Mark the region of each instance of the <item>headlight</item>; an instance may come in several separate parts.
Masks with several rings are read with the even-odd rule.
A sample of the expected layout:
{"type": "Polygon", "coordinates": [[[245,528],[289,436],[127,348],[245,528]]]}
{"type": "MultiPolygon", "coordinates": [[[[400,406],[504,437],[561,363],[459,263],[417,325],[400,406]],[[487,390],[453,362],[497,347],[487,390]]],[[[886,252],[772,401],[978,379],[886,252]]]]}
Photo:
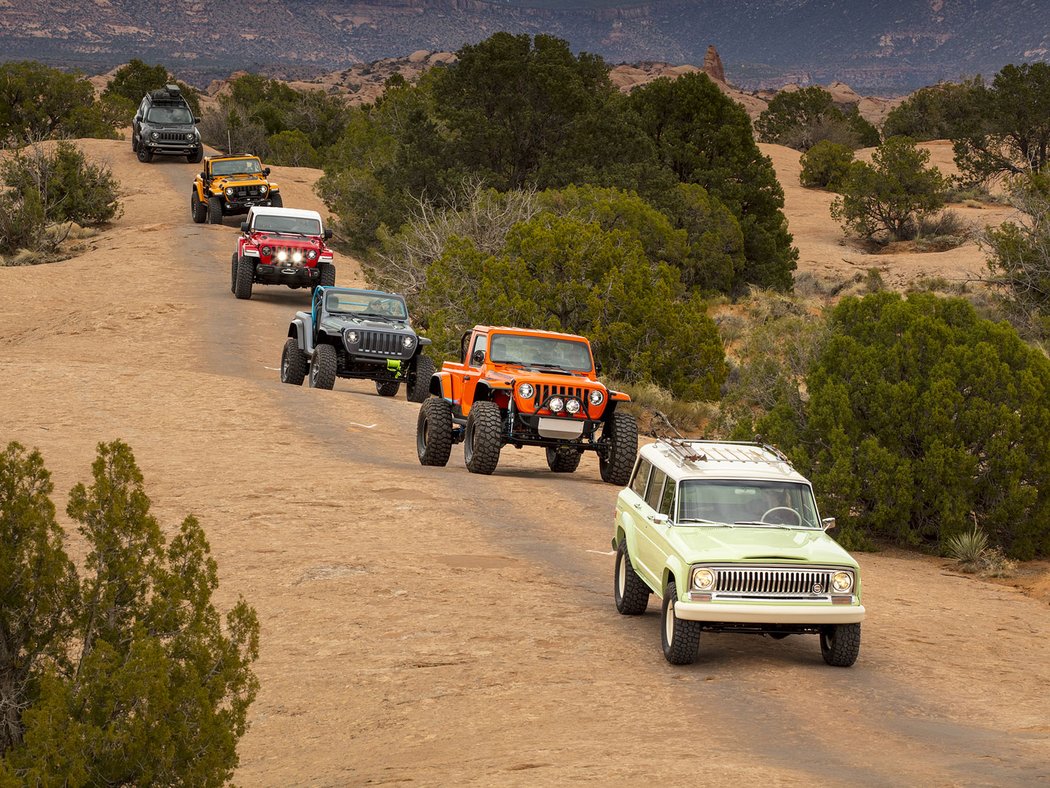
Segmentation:
{"type": "Polygon", "coordinates": [[[261,249],[261,255],[269,257],[272,253],[272,248],[268,246],[263,246],[261,249]]]}
{"type": "Polygon", "coordinates": [[[159,132],[153,131],[150,135],[151,139],[155,140],[159,139],[160,135],[159,132]]]}
{"type": "Polygon", "coordinates": [[[589,400],[591,405],[596,406],[601,405],[604,400],[604,395],[602,391],[598,390],[592,390],[589,395],[589,400]]]}
{"type": "Polygon", "coordinates": [[[844,593],[850,591],[853,586],[853,576],[850,572],[838,571],[832,577],[832,587],[835,592],[840,593],[844,593]]]}
{"type": "Polygon", "coordinates": [[[268,192],[268,187],[265,185],[259,187],[259,193],[264,195],[268,192]]]}
{"type": "Polygon", "coordinates": [[[317,258],[318,254],[316,250],[309,250],[307,253],[307,259],[312,261],[313,260],[317,258]]]}
{"type": "Polygon", "coordinates": [[[551,411],[556,413],[560,412],[564,409],[565,405],[563,400],[559,397],[555,397],[550,400],[548,404],[551,411]]]}
{"type": "Polygon", "coordinates": [[[232,187],[226,187],[225,192],[226,196],[231,197],[234,195],[234,188],[232,187]]]}
{"type": "Polygon", "coordinates": [[[413,346],[415,341],[414,337],[410,336],[406,336],[403,340],[403,346],[407,349],[413,346]]]}
{"type": "Polygon", "coordinates": [[[297,251],[292,254],[292,261],[298,263],[302,261],[303,256],[301,252],[297,251]]]}
{"type": "Polygon", "coordinates": [[[192,133],[187,133],[185,136],[186,140],[191,141],[189,140],[193,140],[195,135],[192,133]]]}
{"type": "Polygon", "coordinates": [[[278,261],[285,262],[288,258],[288,253],[284,250],[282,250],[277,253],[277,257],[278,261]]]}
{"type": "Polygon", "coordinates": [[[692,580],[692,587],[698,590],[705,591],[713,589],[715,581],[715,576],[713,571],[707,568],[698,568],[693,571],[692,580]]]}
{"type": "Polygon", "coordinates": [[[519,385],[517,390],[520,397],[524,399],[530,399],[534,396],[535,390],[533,385],[529,383],[523,383],[519,385]]]}
{"type": "Polygon", "coordinates": [[[581,408],[581,403],[576,398],[571,398],[566,401],[565,406],[566,411],[571,414],[575,414],[579,412],[581,408]]]}
{"type": "Polygon", "coordinates": [[[346,332],[346,339],[348,343],[356,343],[358,340],[358,333],[352,330],[346,332]]]}

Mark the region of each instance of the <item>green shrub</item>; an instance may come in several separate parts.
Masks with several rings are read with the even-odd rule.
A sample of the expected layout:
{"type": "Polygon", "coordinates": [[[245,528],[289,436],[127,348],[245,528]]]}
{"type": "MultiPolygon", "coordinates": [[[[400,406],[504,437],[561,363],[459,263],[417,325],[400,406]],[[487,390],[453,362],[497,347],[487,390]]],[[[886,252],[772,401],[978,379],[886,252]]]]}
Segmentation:
{"type": "Polygon", "coordinates": [[[944,543],[944,551],[947,556],[963,564],[976,565],[985,554],[988,548],[988,537],[975,523],[973,529],[950,536],[944,543]]]}
{"type": "Polygon", "coordinates": [[[837,192],[847,177],[854,158],[852,150],[847,146],[827,141],[821,141],[804,153],[801,158],[802,169],[800,175],[800,181],[803,186],[814,188],[822,188],[837,192]]]}
{"type": "Polygon", "coordinates": [[[299,128],[280,132],[269,137],[267,141],[270,163],[281,166],[306,167],[317,168],[320,163],[319,157],[306,135],[299,128]]]}
{"type": "Polygon", "coordinates": [[[15,192],[0,192],[0,254],[9,255],[21,249],[35,250],[41,248],[46,242],[46,224],[43,207],[38,193],[32,192],[23,195],[15,192]]]}

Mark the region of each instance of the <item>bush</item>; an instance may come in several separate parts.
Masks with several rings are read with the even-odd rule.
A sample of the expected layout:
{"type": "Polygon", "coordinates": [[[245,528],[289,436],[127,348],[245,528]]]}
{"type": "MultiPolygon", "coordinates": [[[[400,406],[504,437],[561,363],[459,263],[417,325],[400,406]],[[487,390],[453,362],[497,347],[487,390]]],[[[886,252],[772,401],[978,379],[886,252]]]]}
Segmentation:
{"type": "Polygon", "coordinates": [[[302,131],[296,129],[288,131],[283,131],[268,138],[267,143],[270,152],[269,157],[270,163],[283,166],[304,167],[317,168],[321,162],[318,154],[302,131]]]}
{"type": "Polygon", "coordinates": [[[938,210],[943,206],[947,187],[945,179],[936,168],[926,167],[930,157],[929,152],[918,148],[910,138],[895,137],[889,139],[874,152],[871,165],[861,162],[854,162],[841,186],[842,196],[836,199],[831,208],[832,217],[841,222],[845,231],[866,239],[884,242],[910,240],[916,236],[919,218],[938,210]]]}
{"type": "Polygon", "coordinates": [[[827,141],[853,149],[878,145],[880,141],[878,130],[869,122],[860,116],[855,106],[849,106],[845,112],[836,106],[830,93],[818,85],[801,89],[780,91],[771,101],[755,122],[755,129],[761,141],[780,144],[805,152],[821,142],[827,141]]]}
{"type": "Polygon", "coordinates": [[[241,600],[226,614],[224,626],[211,598],[218,585],[217,568],[202,528],[190,515],[169,543],[149,511],[150,502],[129,446],[117,441],[99,445],[90,487],[79,483],[70,491],[67,514],[77,526],[88,554],[82,564],[82,579],[64,551],[51,494],[53,487],[40,455],[11,442],[0,456],[0,626],[5,646],[0,652],[0,783],[42,785],[220,785],[229,780],[237,763],[236,744],[247,728],[247,711],[259,688],[251,667],[258,655],[259,624],[254,610],[241,600]]]}
{"type": "Polygon", "coordinates": [[[838,191],[848,176],[850,168],[854,160],[853,152],[848,146],[827,141],[820,141],[801,156],[801,166],[800,181],[802,185],[811,188],[821,188],[838,191]]]}
{"type": "Polygon", "coordinates": [[[827,339],[805,376],[806,400],[800,409],[783,397],[757,424],[761,433],[783,447],[812,479],[822,498],[822,508],[862,538],[888,540],[899,544],[943,549],[949,538],[968,529],[973,515],[981,521],[991,543],[1020,559],[1050,553],[1050,360],[1024,343],[1011,327],[979,318],[971,305],[961,299],[914,293],[905,299],[893,293],[877,293],[861,299],[845,298],[830,315],[827,339]]]}
{"type": "Polygon", "coordinates": [[[37,250],[46,244],[46,224],[43,207],[39,195],[33,191],[24,195],[11,192],[0,192],[0,254],[12,254],[21,249],[37,250]]]}

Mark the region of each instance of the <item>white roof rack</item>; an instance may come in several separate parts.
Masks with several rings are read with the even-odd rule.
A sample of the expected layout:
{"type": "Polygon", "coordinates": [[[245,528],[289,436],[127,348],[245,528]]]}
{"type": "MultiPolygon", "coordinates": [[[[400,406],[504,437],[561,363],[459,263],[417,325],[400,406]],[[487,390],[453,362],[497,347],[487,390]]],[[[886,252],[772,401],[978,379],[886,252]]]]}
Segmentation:
{"type": "Polygon", "coordinates": [[[690,464],[695,466],[699,463],[717,462],[756,463],[771,465],[784,465],[789,469],[793,470],[790,462],[784,454],[774,447],[766,444],[754,442],[696,440],[674,437],[662,437],[657,440],[657,447],[662,449],[664,453],[675,457],[683,464],[690,464]]]}

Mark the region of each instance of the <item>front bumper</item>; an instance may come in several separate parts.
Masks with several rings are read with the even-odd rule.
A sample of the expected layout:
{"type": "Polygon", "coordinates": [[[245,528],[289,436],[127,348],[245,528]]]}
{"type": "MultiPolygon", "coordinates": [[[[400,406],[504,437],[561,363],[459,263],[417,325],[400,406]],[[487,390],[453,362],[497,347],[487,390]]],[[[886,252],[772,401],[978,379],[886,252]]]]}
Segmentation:
{"type": "Polygon", "coordinates": [[[255,277],[257,282],[265,284],[280,284],[295,287],[304,287],[316,285],[320,280],[320,270],[316,267],[301,267],[274,265],[258,263],[255,270],[255,277]]]}
{"type": "Polygon", "coordinates": [[[676,617],[685,620],[718,623],[817,625],[858,623],[864,620],[866,610],[862,605],[823,605],[758,603],[735,603],[676,601],[674,608],[676,617]]]}
{"type": "Polygon", "coordinates": [[[190,143],[180,143],[164,141],[158,141],[158,142],[146,140],[144,144],[147,150],[156,155],[169,155],[186,156],[193,155],[201,148],[200,144],[196,142],[190,143]]]}
{"type": "Polygon", "coordinates": [[[249,198],[241,197],[224,197],[223,202],[223,213],[226,215],[234,215],[247,214],[250,208],[256,206],[270,207],[272,202],[269,195],[265,197],[262,196],[249,198]]]}

